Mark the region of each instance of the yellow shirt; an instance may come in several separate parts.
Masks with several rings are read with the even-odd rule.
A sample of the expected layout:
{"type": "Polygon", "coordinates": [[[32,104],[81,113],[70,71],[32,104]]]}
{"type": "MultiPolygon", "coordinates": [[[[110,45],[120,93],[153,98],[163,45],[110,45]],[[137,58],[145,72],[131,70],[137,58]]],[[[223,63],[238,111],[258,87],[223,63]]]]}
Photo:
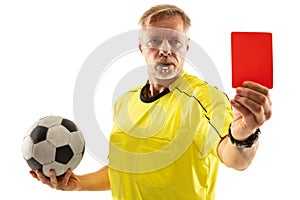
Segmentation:
{"type": "Polygon", "coordinates": [[[217,154],[217,147],[221,139],[227,134],[229,126],[233,118],[232,110],[227,97],[224,93],[196,77],[183,72],[181,76],[168,87],[170,88],[153,98],[147,99],[140,94],[144,86],[138,87],[126,93],[118,99],[114,107],[114,125],[110,138],[109,161],[109,172],[112,194],[114,200],[195,200],[214,199],[216,179],[220,160],[217,154]]]}

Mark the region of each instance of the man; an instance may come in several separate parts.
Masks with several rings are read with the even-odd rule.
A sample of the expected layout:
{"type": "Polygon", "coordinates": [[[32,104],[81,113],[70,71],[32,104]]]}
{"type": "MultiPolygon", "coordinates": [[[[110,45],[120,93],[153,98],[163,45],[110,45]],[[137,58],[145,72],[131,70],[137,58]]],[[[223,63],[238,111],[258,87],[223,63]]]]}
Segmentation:
{"type": "Polygon", "coordinates": [[[179,7],[164,4],[152,7],[143,14],[140,20],[141,30],[139,48],[148,66],[148,82],[129,91],[120,97],[116,102],[114,108],[114,123],[110,138],[109,164],[96,172],[79,176],[68,170],[63,178],[57,179],[53,170],[49,181],[39,172],[31,171],[32,176],[53,188],[61,190],[107,190],[111,188],[113,199],[119,200],[148,199],[146,200],[171,199],[214,199],[218,168],[220,162],[237,170],[244,170],[249,166],[256,153],[258,143],[259,127],[272,116],[271,103],[268,88],[253,82],[244,82],[242,86],[236,89],[235,98],[229,101],[224,93],[200,79],[186,73],[183,69],[185,55],[189,48],[188,30],[191,23],[189,18],[179,7]]]}

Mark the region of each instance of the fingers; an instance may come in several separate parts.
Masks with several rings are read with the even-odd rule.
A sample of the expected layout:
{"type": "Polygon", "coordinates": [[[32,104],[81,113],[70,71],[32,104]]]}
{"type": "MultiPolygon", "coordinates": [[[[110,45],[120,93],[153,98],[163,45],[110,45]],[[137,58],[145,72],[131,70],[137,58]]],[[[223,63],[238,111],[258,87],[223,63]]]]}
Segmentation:
{"type": "Polygon", "coordinates": [[[28,173],[30,173],[32,177],[38,180],[39,180],[35,171],[31,171],[28,173]]]}
{"type": "Polygon", "coordinates": [[[247,81],[248,82],[244,82],[243,86],[253,92],[249,92],[250,96],[252,95],[251,99],[261,105],[264,111],[264,114],[267,120],[272,116],[272,102],[270,96],[269,89],[259,84],[253,82],[247,81]]]}
{"type": "Polygon", "coordinates": [[[50,172],[50,177],[46,177],[42,172],[38,170],[36,171],[30,171],[30,173],[32,176],[34,178],[46,185],[47,185],[52,188],[59,190],[70,190],[70,188],[68,188],[70,178],[73,173],[71,169],[69,168],[63,177],[57,177],[55,172],[56,171],[51,169],[50,172]]]}
{"type": "Polygon", "coordinates": [[[50,171],[50,181],[51,185],[48,185],[51,187],[55,189],[58,189],[58,182],[55,171],[52,169],[50,171]]]}
{"type": "Polygon", "coordinates": [[[42,172],[38,170],[37,172],[36,170],[37,179],[42,182],[42,183],[47,185],[53,188],[52,184],[49,178],[46,177],[42,172]]]}
{"type": "Polygon", "coordinates": [[[266,87],[254,82],[249,81],[245,81],[242,85],[243,87],[252,89],[253,90],[265,95],[266,96],[268,96],[269,92],[268,88],[266,88],[266,87]]]}
{"type": "Polygon", "coordinates": [[[69,188],[67,187],[69,182],[70,177],[72,174],[72,170],[70,168],[66,171],[66,175],[65,173],[63,180],[62,178],[61,186],[63,190],[67,190],[69,188]]]}
{"type": "MultiPolygon", "coordinates": [[[[247,108],[241,103],[240,104],[239,100],[234,99],[230,101],[231,105],[235,108],[235,115],[233,123],[234,125],[236,121],[241,122],[240,125],[241,125],[240,129],[245,131],[250,133],[251,132],[257,128],[263,123],[262,119],[258,116],[257,117],[258,113],[254,114],[247,108]]],[[[232,127],[233,129],[233,126],[232,127]]]]}
{"type": "Polygon", "coordinates": [[[30,171],[30,174],[35,178],[40,181],[44,184],[47,185],[52,188],[57,189],[58,183],[55,172],[54,170],[50,170],[50,178],[46,177],[41,171],[37,170],[36,172],[32,171],[30,171]]]}
{"type": "Polygon", "coordinates": [[[261,126],[264,122],[270,118],[272,114],[272,110],[271,107],[272,105],[269,93],[269,90],[265,87],[259,84],[252,82],[247,81],[243,83],[242,87],[238,87],[236,91],[236,95],[232,101],[231,102],[232,106],[240,112],[240,113],[251,126],[261,126]]]}

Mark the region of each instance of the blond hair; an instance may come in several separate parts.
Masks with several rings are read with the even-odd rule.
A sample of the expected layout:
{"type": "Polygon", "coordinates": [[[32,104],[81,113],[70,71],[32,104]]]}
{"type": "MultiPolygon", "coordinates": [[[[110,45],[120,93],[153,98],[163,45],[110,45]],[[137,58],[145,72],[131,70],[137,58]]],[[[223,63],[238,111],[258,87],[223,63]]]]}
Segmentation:
{"type": "Polygon", "coordinates": [[[160,4],[162,5],[157,5],[152,7],[145,12],[140,19],[138,23],[140,25],[143,27],[144,27],[148,26],[153,18],[154,17],[168,17],[177,15],[181,16],[182,19],[184,24],[184,30],[187,31],[191,25],[191,21],[188,15],[181,9],[176,6],[168,4],[160,4]]]}

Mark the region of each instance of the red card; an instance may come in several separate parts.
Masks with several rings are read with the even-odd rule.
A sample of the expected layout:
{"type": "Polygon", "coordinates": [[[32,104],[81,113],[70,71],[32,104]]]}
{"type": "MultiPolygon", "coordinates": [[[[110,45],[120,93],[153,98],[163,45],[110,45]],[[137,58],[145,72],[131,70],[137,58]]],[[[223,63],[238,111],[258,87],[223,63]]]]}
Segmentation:
{"type": "Polygon", "coordinates": [[[232,76],[232,87],[235,88],[242,85],[243,82],[247,80],[251,81],[256,82],[269,88],[273,88],[273,66],[272,43],[272,33],[264,32],[231,32],[231,42],[232,76]]]}

